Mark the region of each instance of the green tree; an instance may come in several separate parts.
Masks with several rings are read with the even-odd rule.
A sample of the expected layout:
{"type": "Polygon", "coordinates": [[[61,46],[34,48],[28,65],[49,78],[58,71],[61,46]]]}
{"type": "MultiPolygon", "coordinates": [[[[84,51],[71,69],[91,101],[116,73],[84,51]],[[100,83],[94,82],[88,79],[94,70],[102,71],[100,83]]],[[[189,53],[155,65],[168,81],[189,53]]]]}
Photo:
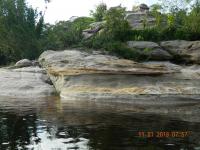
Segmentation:
{"type": "Polygon", "coordinates": [[[67,48],[79,45],[83,38],[82,31],[87,28],[88,28],[89,24],[93,23],[93,19],[88,17],[81,17],[76,19],[73,22],[69,21],[61,21],[53,25],[46,24],[45,26],[45,30],[43,34],[43,45],[44,49],[54,49],[54,50],[67,48]]]}
{"type": "Polygon", "coordinates": [[[163,17],[161,13],[162,7],[160,4],[153,4],[152,6],[151,4],[150,10],[151,14],[156,18],[156,26],[159,27],[160,27],[163,19],[161,18],[163,17]]]}
{"type": "Polygon", "coordinates": [[[115,40],[125,41],[128,38],[131,28],[128,22],[125,18],[126,14],[125,13],[125,8],[123,8],[119,6],[120,7],[114,7],[109,9],[106,14],[105,19],[106,20],[105,27],[105,33],[111,38],[115,40]]]}
{"type": "Polygon", "coordinates": [[[192,9],[188,16],[187,16],[185,21],[185,25],[188,31],[190,31],[194,33],[199,33],[200,35],[200,2],[197,0],[193,6],[192,5],[192,9]]]}
{"type": "Polygon", "coordinates": [[[95,11],[91,11],[91,14],[93,18],[94,18],[96,22],[103,21],[107,10],[107,5],[105,3],[101,3],[96,7],[95,11]]]}
{"type": "Polygon", "coordinates": [[[0,59],[0,64],[13,61],[16,61],[22,58],[28,58],[33,59],[37,57],[39,55],[40,51],[40,43],[39,45],[40,36],[43,26],[43,22],[42,15],[32,8],[28,6],[25,0],[0,0],[0,27],[1,25],[0,32],[0,39],[2,39],[0,42],[0,57],[4,59],[0,59]],[[38,23],[37,21],[38,17],[40,21],[38,23]]]}
{"type": "Polygon", "coordinates": [[[191,0],[161,0],[161,6],[163,7],[162,11],[166,13],[168,12],[172,12],[172,13],[176,12],[180,10],[186,10],[189,6],[189,4],[191,0]]]}

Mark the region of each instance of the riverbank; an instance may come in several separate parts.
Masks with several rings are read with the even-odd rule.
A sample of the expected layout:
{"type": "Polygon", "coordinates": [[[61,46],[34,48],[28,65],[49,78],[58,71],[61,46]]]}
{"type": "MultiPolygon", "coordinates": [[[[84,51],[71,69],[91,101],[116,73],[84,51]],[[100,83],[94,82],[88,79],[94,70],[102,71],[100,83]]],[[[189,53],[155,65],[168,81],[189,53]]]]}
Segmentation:
{"type": "MultiPolygon", "coordinates": [[[[99,51],[94,51],[88,52],[81,50],[73,50],[53,51],[49,50],[42,53],[38,60],[33,62],[28,60],[22,60],[13,67],[5,68],[0,68],[0,96],[16,98],[34,98],[45,97],[58,94],[63,101],[92,101],[102,103],[120,104],[131,105],[130,110],[134,111],[136,110],[141,113],[173,114],[199,114],[200,96],[200,65],[194,61],[193,64],[187,64],[188,60],[181,64],[175,64],[169,61],[157,61],[153,60],[139,63],[131,60],[124,59],[106,54],[99,51]]],[[[194,45],[192,45],[187,52],[191,57],[186,58],[186,50],[183,55],[180,48],[176,52],[180,52],[179,58],[183,56],[184,60],[194,59],[198,60],[198,47],[194,49],[194,45]]],[[[179,47],[188,47],[183,45],[179,45],[179,47]]],[[[172,51],[172,47],[168,46],[172,51]]],[[[154,51],[153,46],[151,51],[154,51]]]]}

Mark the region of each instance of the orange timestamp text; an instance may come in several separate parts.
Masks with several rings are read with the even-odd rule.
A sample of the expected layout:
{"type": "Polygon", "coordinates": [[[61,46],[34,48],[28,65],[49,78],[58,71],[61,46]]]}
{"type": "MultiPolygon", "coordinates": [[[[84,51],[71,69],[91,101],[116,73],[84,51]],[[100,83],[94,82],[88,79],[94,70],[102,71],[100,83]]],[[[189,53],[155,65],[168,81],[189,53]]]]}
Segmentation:
{"type": "Polygon", "coordinates": [[[148,138],[183,138],[187,137],[191,135],[191,131],[139,131],[138,134],[139,137],[148,138]]]}

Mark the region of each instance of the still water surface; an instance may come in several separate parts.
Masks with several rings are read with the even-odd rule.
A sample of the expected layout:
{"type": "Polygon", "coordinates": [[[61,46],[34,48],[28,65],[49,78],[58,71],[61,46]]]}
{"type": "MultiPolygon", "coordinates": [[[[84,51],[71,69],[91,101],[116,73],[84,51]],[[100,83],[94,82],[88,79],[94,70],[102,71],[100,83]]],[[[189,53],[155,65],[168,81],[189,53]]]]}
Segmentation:
{"type": "Polygon", "coordinates": [[[181,121],[175,117],[170,117],[166,116],[136,113],[136,112],[124,110],[110,104],[108,105],[102,105],[90,102],[71,102],[62,101],[55,97],[53,97],[42,99],[28,99],[14,99],[4,98],[0,97],[0,150],[56,150],[126,150],[200,150],[200,123],[194,122],[181,121]],[[149,138],[138,136],[139,131],[149,132],[164,131],[190,131],[189,135],[185,137],[164,137],[160,138],[154,137],[149,138]]]}

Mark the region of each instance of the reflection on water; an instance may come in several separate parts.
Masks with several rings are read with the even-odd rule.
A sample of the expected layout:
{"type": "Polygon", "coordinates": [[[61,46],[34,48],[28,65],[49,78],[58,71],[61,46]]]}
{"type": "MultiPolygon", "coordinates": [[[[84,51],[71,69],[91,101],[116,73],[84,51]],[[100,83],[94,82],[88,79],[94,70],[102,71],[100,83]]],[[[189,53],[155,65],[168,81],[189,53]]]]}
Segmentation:
{"type": "Polygon", "coordinates": [[[164,116],[145,114],[138,113],[130,111],[108,104],[103,105],[90,102],[68,102],[60,101],[58,98],[52,97],[50,98],[32,100],[0,98],[0,149],[2,150],[6,149],[17,150],[23,149],[46,150],[57,150],[76,149],[85,150],[89,149],[108,150],[112,149],[127,150],[196,150],[200,149],[200,123],[182,121],[175,118],[164,116]],[[170,137],[166,138],[156,138],[138,137],[138,131],[150,131],[154,132],[159,131],[193,131],[189,136],[182,138],[174,138],[170,137]]]}

